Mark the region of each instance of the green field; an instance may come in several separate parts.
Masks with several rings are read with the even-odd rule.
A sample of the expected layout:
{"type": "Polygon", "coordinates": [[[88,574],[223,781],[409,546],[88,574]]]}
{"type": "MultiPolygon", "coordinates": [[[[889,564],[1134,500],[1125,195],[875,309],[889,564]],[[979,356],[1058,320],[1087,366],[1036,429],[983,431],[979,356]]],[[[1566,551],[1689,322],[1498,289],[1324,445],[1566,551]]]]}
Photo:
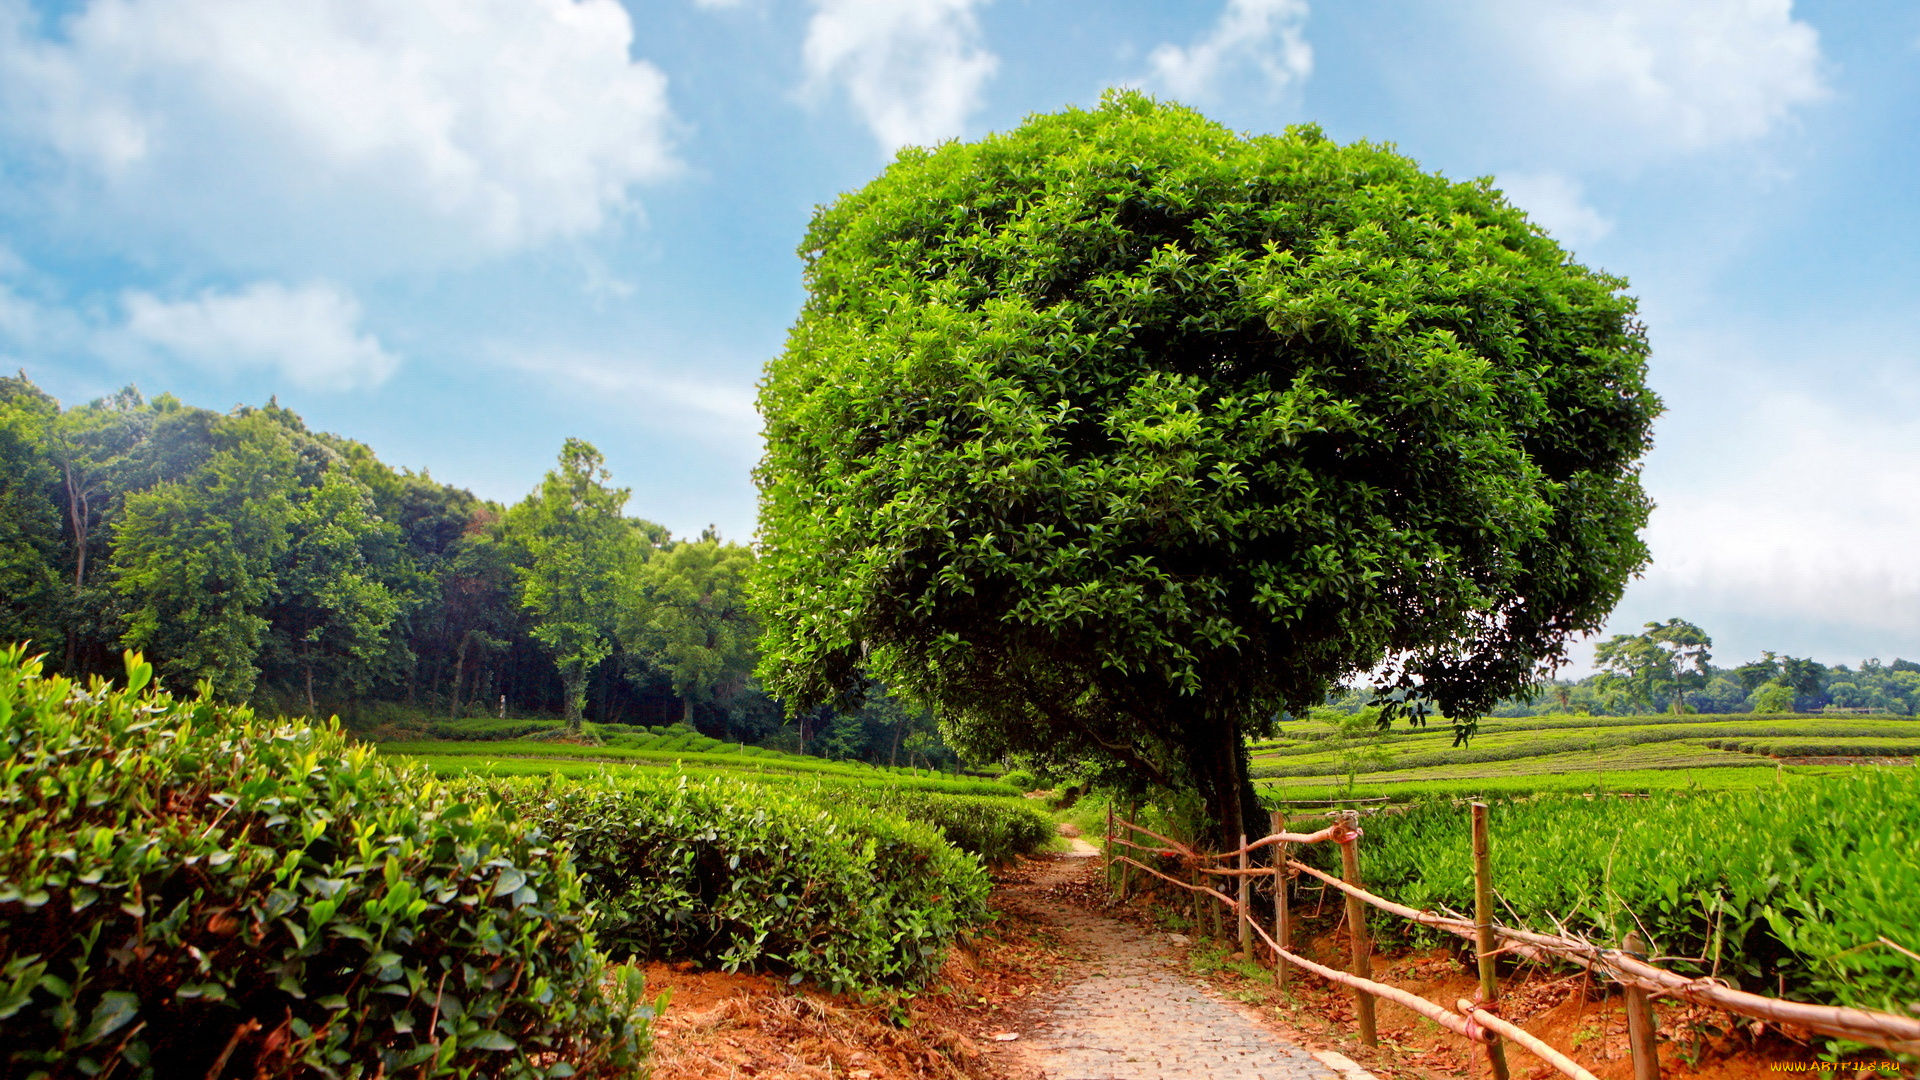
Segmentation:
{"type": "Polygon", "coordinates": [[[1251,773],[1261,789],[1280,801],[1352,797],[1513,796],[1552,792],[1651,792],[1669,790],[1724,790],[1754,788],[1843,771],[1847,766],[1782,764],[1778,758],[1827,757],[1910,759],[1920,752],[1920,720],[1893,717],[1735,716],[1672,715],[1615,717],[1556,716],[1485,720],[1466,746],[1454,746],[1450,729],[1442,722],[1424,729],[1401,727],[1374,736],[1364,752],[1331,739],[1332,726],[1303,720],[1286,723],[1281,737],[1254,745],[1251,773]],[[1351,789],[1346,782],[1349,768],[1356,773],[1351,789]]]}
{"type": "Polygon", "coordinates": [[[596,745],[525,736],[560,735],[559,722],[505,719],[437,723],[428,730],[435,738],[377,742],[381,754],[405,757],[428,765],[439,775],[531,776],[556,775],[572,778],[636,776],[676,773],[698,778],[725,776],[782,784],[805,783],[828,787],[853,785],[962,795],[1019,796],[1021,792],[996,780],[917,769],[883,767],[793,754],[714,740],[684,728],[633,729],[618,725],[587,725],[587,734],[601,741],[596,745]]]}

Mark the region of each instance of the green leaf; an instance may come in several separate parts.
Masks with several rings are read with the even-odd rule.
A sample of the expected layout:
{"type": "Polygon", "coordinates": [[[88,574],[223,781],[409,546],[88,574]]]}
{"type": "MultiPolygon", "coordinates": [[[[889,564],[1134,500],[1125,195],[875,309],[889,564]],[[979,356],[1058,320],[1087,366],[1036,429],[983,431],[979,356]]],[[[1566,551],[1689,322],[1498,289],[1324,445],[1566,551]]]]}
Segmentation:
{"type": "Polygon", "coordinates": [[[463,1041],[466,1046],[478,1049],[493,1051],[509,1051],[517,1049],[517,1043],[499,1032],[488,1029],[483,1029],[465,1036],[463,1041]]]}
{"type": "Polygon", "coordinates": [[[106,991],[96,1006],[89,1023],[79,1038],[80,1045],[90,1044],[120,1029],[133,1020],[139,1011],[140,1003],[137,994],[125,991],[106,991]]]}

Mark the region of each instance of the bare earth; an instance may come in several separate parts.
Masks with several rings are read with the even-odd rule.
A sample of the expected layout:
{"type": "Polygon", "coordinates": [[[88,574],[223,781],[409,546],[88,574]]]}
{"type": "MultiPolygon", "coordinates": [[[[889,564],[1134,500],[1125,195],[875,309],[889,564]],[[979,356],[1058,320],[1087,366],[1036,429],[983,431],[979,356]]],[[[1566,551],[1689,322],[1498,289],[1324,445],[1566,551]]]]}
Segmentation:
{"type": "MultiPolygon", "coordinates": [[[[1093,848],[1077,841],[1075,853],[1049,861],[1028,885],[1007,885],[1008,892],[1032,896],[1022,907],[1052,925],[1070,949],[1085,958],[1059,990],[1036,1003],[1013,1032],[1019,1040],[997,1045],[995,1057],[1014,1072],[1038,1073],[1048,1080],[1160,1080],[1164,1078],[1216,1078],[1220,1080],[1337,1080],[1338,1074],[1328,1063],[1258,1024],[1240,1007],[1190,978],[1169,938],[1044,897],[1044,891],[1085,873],[1093,848]]],[[[1353,1068],[1352,1064],[1329,1054],[1336,1065],[1353,1068]]]]}

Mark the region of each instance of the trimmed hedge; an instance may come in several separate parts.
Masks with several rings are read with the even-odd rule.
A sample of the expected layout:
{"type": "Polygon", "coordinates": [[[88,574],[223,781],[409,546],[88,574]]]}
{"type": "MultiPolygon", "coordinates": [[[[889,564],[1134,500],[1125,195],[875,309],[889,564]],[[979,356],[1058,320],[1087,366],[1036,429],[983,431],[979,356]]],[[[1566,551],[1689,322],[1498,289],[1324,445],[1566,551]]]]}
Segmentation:
{"type": "Polygon", "coordinates": [[[0,660],[0,1076],[76,1077],[113,1069],[120,1076],[370,1077],[377,1076],[628,1077],[647,1054],[651,1008],[641,1002],[638,972],[609,971],[593,944],[580,879],[533,823],[506,820],[485,802],[461,802],[422,769],[390,765],[329,727],[257,719],[249,711],[142,690],[152,669],[129,655],[129,690],[43,677],[17,647],[0,660]]]}
{"type": "Polygon", "coordinates": [[[943,794],[897,789],[867,788],[850,793],[852,798],[868,806],[935,827],[951,844],[992,864],[1005,863],[1018,856],[1034,853],[1049,843],[1056,834],[1055,824],[1027,800],[943,794]]]}
{"type": "Polygon", "coordinates": [[[728,780],[663,776],[593,782],[495,778],[466,781],[468,791],[496,795],[524,820],[567,842],[601,915],[599,939],[617,953],[652,959],[689,958],[726,969],[771,968],[839,990],[920,985],[940,967],[945,948],[960,929],[987,916],[988,879],[978,861],[952,847],[934,829],[851,803],[824,806],[791,789],[728,780]]]}

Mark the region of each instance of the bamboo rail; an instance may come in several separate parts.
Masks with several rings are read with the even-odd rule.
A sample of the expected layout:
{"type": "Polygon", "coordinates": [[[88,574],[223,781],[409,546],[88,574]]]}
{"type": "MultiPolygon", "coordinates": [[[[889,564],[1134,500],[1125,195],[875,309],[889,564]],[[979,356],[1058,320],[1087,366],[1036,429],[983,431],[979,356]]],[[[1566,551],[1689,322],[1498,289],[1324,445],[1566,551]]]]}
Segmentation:
{"type": "MultiPolygon", "coordinates": [[[[1765,1021],[1787,1024],[1900,1052],[1920,1053],[1920,1020],[1871,1010],[1788,1001],[1740,991],[1706,978],[1690,978],[1664,970],[1619,950],[1599,947],[1587,942],[1494,924],[1491,928],[1495,936],[1514,943],[1505,950],[1533,960],[1564,959],[1607,976],[1624,985],[1765,1021]]],[[[1384,911],[1470,939],[1476,935],[1472,922],[1400,905],[1353,886],[1319,869],[1289,859],[1288,865],[1384,911]]]]}
{"type": "MultiPolygon", "coordinates": [[[[1711,978],[1691,978],[1662,969],[1618,949],[1605,948],[1585,941],[1489,923],[1487,930],[1507,944],[1496,950],[1539,961],[1565,960],[1609,977],[1626,988],[1677,999],[1776,1024],[1784,1024],[1897,1052],[1920,1053],[1920,1019],[1872,1010],[1789,1001],[1737,990],[1711,978]]],[[[1276,844],[1333,842],[1346,844],[1358,839],[1362,831],[1341,821],[1308,835],[1276,831],[1227,853],[1205,854],[1130,821],[1116,819],[1115,824],[1160,841],[1166,847],[1151,847],[1112,837],[1111,842],[1154,856],[1179,859],[1199,874],[1234,878],[1271,877],[1283,888],[1280,865],[1313,877],[1363,903],[1408,920],[1477,941],[1479,929],[1472,920],[1435,913],[1397,903],[1282,854],[1276,866],[1252,868],[1207,866],[1213,860],[1239,857],[1276,844]]],[[[1115,859],[1198,895],[1208,893],[1238,915],[1280,959],[1335,982],[1396,1002],[1475,1042],[1485,1044],[1496,1034],[1510,1038],[1575,1080],[1593,1080],[1590,1073],[1523,1030],[1477,1006],[1467,1018],[1404,991],[1314,963],[1283,947],[1236,901],[1208,885],[1180,881],[1123,854],[1115,859]]],[[[1483,945],[1476,944],[1476,957],[1491,955],[1483,945]]]]}
{"type": "MultiPolygon", "coordinates": [[[[1250,921],[1252,928],[1270,948],[1287,961],[1328,979],[1390,1000],[1424,1016],[1464,1037],[1477,1041],[1484,1041],[1484,1035],[1476,1033],[1466,1020],[1441,1006],[1403,990],[1321,965],[1280,947],[1259,923],[1250,921]]],[[[1235,902],[1207,886],[1189,884],[1142,863],[1133,862],[1134,866],[1173,885],[1199,893],[1212,892],[1224,903],[1232,907],[1238,906],[1235,902]]],[[[1133,861],[1125,856],[1120,856],[1124,860],[1133,861]]]]}
{"type": "Polygon", "coordinates": [[[1590,1072],[1548,1044],[1476,1003],[1465,999],[1459,999],[1456,1004],[1461,1013],[1494,1032],[1523,1046],[1542,1060],[1547,1062],[1566,1075],[1577,1080],[1598,1080],[1590,1072]]]}

